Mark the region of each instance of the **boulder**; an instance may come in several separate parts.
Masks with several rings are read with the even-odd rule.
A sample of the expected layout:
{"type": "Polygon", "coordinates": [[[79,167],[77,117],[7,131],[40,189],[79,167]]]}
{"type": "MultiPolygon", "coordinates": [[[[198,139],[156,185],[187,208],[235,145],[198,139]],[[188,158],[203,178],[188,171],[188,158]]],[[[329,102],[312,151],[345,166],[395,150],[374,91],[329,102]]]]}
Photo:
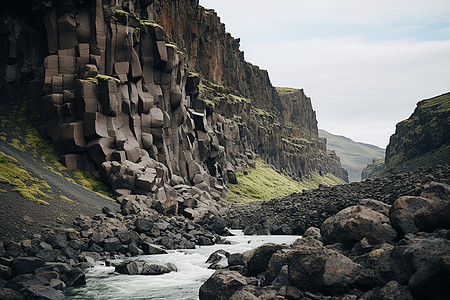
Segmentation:
{"type": "Polygon", "coordinates": [[[244,276],[235,271],[227,270],[218,270],[200,287],[199,296],[199,300],[227,300],[237,291],[246,285],[247,283],[244,276]]]}
{"type": "Polygon", "coordinates": [[[25,274],[31,274],[38,268],[42,267],[45,263],[42,259],[34,257],[16,257],[13,261],[11,267],[12,272],[14,276],[25,274]]]}
{"type": "Polygon", "coordinates": [[[168,263],[164,265],[152,264],[148,262],[141,260],[134,260],[132,261],[126,261],[121,263],[115,267],[115,271],[121,274],[130,275],[160,275],[174,271],[176,271],[176,267],[172,264],[168,263]]]}
{"type": "Polygon", "coordinates": [[[427,206],[423,207],[416,211],[413,217],[414,223],[420,231],[431,232],[437,229],[442,228],[450,228],[450,200],[442,200],[438,199],[440,200],[435,200],[427,206]]]}
{"type": "Polygon", "coordinates": [[[269,262],[273,254],[278,251],[287,247],[282,245],[271,243],[266,243],[256,249],[253,253],[248,259],[248,264],[247,262],[249,273],[250,275],[255,276],[261,273],[266,271],[269,262]]]}
{"type": "Polygon", "coordinates": [[[289,283],[303,291],[315,292],[319,292],[327,294],[334,294],[346,292],[352,288],[355,284],[356,278],[362,267],[343,255],[331,249],[311,247],[303,247],[289,252],[287,255],[289,283]]]}
{"type": "Polygon", "coordinates": [[[418,229],[414,223],[414,214],[420,209],[428,205],[432,202],[428,199],[420,197],[408,196],[402,196],[395,201],[391,207],[389,211],[389,218],[391,222],[392,227],[401,235],[408,233],[413,233],[418,231],[418,229]]]}
{"type": "Polygon", "coordinates": [[[62,292],[57,290],[54,288],[50,286],[38,285],[34,285],[27,287],[21,292],[25,295],[26,295],[26,299],[52,300],[63,300],[67,299],[62,292]]]}
{"type": "Polygon", "coordinates": [[[68,287],[77,286],[83,285],[86,284],[86,280],[84,272],[79,268],[74,268],[64,273],[61,277],[68,287]]]}
{"type": "Polygon", "coordinates": [[[154,224],[154,223],[152,220],[144,218],[137,218],[134,224],[136,228],[136,231],[140,233],[147,232],[151,230],[154,224]]]}
{"type": "Polygon", "coordinates": [[[104,240],[104,250],[107,252],[115,252],[119,251],[122,247],[122,245],[118,237],[111,237],[113,238],[108,238],[104,240]]]}
{"type": "Polygon", "coordinates": [[[374,245],[392,241],[396,237],[396,233],[390,225],[388,217],[364,206],[357,205],[348,207],[329,218],[324,221],[321,227],[321,233],[325,244],[342,243],[345,247],[350,248],[357,242],[365,238],[367,239],[370,244],[374,245]]]}
{"type": "Polygon", "coordinates": [[[408,287],[415,299],[428,299],[441,300],[448,299],[450,292],[449,278],[450,278],[450,255],[444,255],[432,259],[426,264],[421,267],[413,276],[408,283],[408,287]]]}

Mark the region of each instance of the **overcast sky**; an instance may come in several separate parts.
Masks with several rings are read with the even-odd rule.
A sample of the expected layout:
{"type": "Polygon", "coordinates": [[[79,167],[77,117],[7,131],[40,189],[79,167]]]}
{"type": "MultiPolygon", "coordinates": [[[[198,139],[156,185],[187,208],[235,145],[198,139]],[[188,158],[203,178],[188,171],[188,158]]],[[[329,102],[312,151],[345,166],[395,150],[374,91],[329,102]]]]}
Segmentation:
{"type": "Polygon", "coordinates": [[[236,38],[241,38],[241,48],[245,53],[246,60],[268,70],[273,86],[302,88],[311,99],[321,128],[335,134],[346,136],[354,140],[374,144],[384,148],[388,143],[390,135],[394,133],[396,123],[410,116],[419,100],[433,97],[450,91],[450,0],[444,0],[296,0],[199,0],[202,6],[215,9],[229,32],[236,38]]]}

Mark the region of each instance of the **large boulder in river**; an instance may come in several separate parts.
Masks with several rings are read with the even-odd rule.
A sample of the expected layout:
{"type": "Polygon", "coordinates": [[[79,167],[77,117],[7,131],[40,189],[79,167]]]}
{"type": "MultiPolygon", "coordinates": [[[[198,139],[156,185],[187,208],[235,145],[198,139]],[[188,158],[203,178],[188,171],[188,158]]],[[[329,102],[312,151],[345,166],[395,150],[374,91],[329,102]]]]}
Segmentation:
{"type": "Polygon", "coordinates": [[[115,271],[121,274],[132,275],[159,275],[172,272],[173,271],[177,271],[176,267],[172,263],[167,263],[164,265],[154,264],[141,260],[134,260],[132,261],[126,261],[121,263],[115,267],[115,271]]]}
{"type": "Polygon", "coordinates": [[[390,226],[388,217],[369,208],[364,206],[357,205],[348,207],[342,210],[335,215],[325,220],[321,227],[321,233],[325,244],[343,243],[345,247],[350,248],[357,242],[365,238],[367,239],[370,244],[374,245],[392,241],[396,236],[395,230],[390,226]]]}
{"type": "Polygon", "coordinates": [[[303,291],[313,292],[319,292],[329,294],[341,293],[350,290],[356,283],[356,277],[363,267],[343,255],[333,250],[321,247],[302,247],[291,251],[287,254],[288,272],[289,283],[293,286],[298,288],[303,291]]]}
{"type": "Polygon", "coordinates": [[[389,218],[391,222],[391,226],[401,235],[409,233],[413,233],[418,231],[418,229],[414,223],[414,214],[420,209],[430,204],[432,200],[425,198],[421,197],[407,196],[402,196],[397,199],[391,207],[389,214],[389,218]]]}
{"type": "Polygon", "coordinates": [[[235,271],[227,270],[218,270],[200,287],[199,296],[200,300],[227,300],[237,291],[247,285],[247,282],[244,276],[239,273],[235,271]]]}

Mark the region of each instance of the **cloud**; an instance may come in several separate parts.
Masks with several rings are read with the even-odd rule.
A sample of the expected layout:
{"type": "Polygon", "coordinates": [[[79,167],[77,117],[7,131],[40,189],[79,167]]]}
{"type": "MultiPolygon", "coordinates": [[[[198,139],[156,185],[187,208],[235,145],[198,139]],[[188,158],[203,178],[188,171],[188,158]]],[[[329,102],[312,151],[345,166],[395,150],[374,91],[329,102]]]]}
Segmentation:
{"type": "Polygon", "coordinates": [[[353,38],[311,40],[280,43],[253,43],[246,45],[246,56],[251,57],[252,62],[268,70],[273,85],[303,88],[307,95],[311,97],[321,127],[343,135],[350,128],[375,128],[380,133],[377,138],[366,136],[365,140],[381,146],[386,146],[390,134],[395,130],[395,124],[410,115],[419,100],[441,94],[450,90],[450,40],[442,41],[427,41],[417,42],[406,40],[385,42],[372,44],[354,36],[353,38]],[[384,124],[379,124],[382,118],[384,124]]]}
{"type": "Polygon", "coordinates": [[[334,133],[346,135],[354,140],[367,142],[385,147],[391,134],[395,131],[395,124],[411,115],[417,101],[450,91],[450,38],[447,34],[450,27],[450,0],[395,0],[370,1],[366,0],[321,0],[317,1],[295,0],[270,1],[266,0],[201,0],[199,4],[216,9],[232,36],[241,38],[241,46],[247,60],[269,71],[273,85],[303,88],[311,98],[321,127],[334,133]]]}

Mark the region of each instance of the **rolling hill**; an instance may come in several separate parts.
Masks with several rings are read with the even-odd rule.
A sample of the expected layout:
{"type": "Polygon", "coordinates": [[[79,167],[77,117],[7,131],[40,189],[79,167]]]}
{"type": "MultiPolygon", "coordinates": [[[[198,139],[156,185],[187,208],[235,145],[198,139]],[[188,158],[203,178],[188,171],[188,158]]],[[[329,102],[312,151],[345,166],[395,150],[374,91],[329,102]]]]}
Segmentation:
{"type": "Polygon", "coordinates": [[[364,143],[354,141],[346,137],[332,134],[319,128],[319,136],[327,139],[327,148],[330,150],[334,150],[340,158],[343,166],[348,172],[350,182],[361,181],[361,174],[362,170],[367,164],[372,163],[373,159],[377,159],[384,158],[385,150],[376,146],[364,143]]]}

